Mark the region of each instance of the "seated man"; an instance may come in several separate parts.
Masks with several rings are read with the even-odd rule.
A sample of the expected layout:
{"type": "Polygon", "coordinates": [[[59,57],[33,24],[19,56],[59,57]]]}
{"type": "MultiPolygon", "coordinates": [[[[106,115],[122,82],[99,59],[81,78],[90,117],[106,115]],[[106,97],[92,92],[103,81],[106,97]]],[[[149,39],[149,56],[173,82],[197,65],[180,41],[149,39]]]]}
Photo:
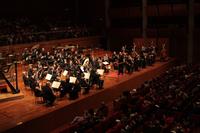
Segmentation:
{"type": "Polygon", "coordinates": [[[80,91],[80,85],[78,83],[74,84],[70,83],[71,87],[69,93],[69,98],[70,100],[74,100],[78,98],[79,94],[78,96],[78,92],[80,91]]]}
{"type": "Polygon", "coordinates": [[[92,86],[95,84],[99,86],[99,89],[102,89],[103,87],[104,81],[101,75],[96,73],[96,70],[92,70],[91,73],[89,81],[91,87],[92,86]]]}
{"type": "Polygon", "coordinates": [[[100,89],[102,89],[104,84],[104,81],[102,77],[100,75],[99,80],[99,84],[98,82],[99,88],[100,89]]]}
{"type": "Polygon", "coordinates": [[[70,92],[71,86],[71,85],[68,80],[64,81],[61,81],[61,85],[60,96],[61,98],[65,96],[66,94],[70,92]]]}
{"type": "Polygon", "coordinates": [[[55,96],[52,91],[50,87],[50,83],[46,83],[46,85],[42,87],[42,94],[44,101],[45,102],[47,106],[49,106],[53,105],[54,102],[56,97],[55,96]]]}
{"type": "Polygon", "coordinates": [[[89,84],[87,83],[86,79],[82,78],[79,80],[79,82],[80,86],[84,89],[83,94],[87,94],[89,92],[90,88],[89,84]]]}

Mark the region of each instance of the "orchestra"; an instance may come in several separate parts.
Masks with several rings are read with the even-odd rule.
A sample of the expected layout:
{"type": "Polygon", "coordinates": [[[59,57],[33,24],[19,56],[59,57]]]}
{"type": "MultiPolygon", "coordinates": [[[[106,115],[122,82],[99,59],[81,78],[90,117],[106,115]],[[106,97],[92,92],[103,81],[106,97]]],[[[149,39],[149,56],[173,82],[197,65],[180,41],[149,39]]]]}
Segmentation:
{"type": "Polygon", "coordinates": [[[140,54],[136,51],[136,45],[134,44],[132,49],[128,51],[125,44],[122,48],[118,53],[114,51],[110,57],[107,53],[102,57],[95,57],[89,53],[85,54],[82,50],[77,49],[53,48],[49,51],[47,51],[43,48],[35,48],[30,50],[26,48],[22,54],[23,60],[24,65],[28,67],[23,74],[23,79],[26,83],[26,85],[30,84],[29,85],[32,91],[40,90],[40,94],[43,98],[45,103],[48,105],[52,105],[56,97],[53,92],[59,92],[59,98],[66,96],[70,99],[74,99],[78,98],[78,93],[87,94],[93,86],[97,86],[98,89],[102,89],[104,84],[104,72],[108,74],[111,69],[118,70],[118,75],[126,73],[130,74],[135,71],[139,71],[139,68],[144,68],[148,65],[154,65],[156,58],[156,53],[154,44],[148,47],[142,46],[140,54]],[[59,84],[58,86],[52,87],[53,82],[58,82],[59,84]]]}

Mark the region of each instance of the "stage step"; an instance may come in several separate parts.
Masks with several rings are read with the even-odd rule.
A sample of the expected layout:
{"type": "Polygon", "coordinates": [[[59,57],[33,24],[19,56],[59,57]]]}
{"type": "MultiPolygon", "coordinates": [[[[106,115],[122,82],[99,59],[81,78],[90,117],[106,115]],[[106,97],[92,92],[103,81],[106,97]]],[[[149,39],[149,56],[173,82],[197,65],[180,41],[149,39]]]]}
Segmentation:
{"type": "Polygon", "coordinates": [[[22,93],[15,94],[9,93],[0,93],[0,103],[3,102],[12,101],[13,100],[20,99],[24,98],[24,94],[22,93]]]}

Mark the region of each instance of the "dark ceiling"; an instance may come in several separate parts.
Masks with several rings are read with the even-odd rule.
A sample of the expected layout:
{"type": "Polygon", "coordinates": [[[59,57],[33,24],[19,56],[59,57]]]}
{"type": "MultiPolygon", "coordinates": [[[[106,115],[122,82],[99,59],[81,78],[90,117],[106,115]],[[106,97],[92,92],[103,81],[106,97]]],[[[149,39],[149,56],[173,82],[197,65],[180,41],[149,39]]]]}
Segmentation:
{"type": "Polygon", "coordinates": [[[71,1],[67,0],[2,0],[0,6],[0,12],[1,16],[18,16],[25,15],[27,16],[36,15],[36,16],[48,14],[51,15],[58,13],[63,13],[68,11],[74,8],[74,1],[70,0],[71,1]]]}

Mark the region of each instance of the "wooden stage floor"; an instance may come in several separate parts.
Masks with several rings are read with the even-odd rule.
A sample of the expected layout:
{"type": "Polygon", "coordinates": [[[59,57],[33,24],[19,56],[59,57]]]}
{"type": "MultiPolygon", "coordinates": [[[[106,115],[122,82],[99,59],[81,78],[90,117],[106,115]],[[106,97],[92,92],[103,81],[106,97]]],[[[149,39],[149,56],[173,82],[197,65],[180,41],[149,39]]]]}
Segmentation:
{"type": "Polygon", "coordinates": [[[175,59],[171,59],[167,62],[157,62],[152,66],[148,66],[148,67],[137,72],[133,72],[133,74],[126,74],[118,76],[116,71],[112,71],[107,75],[105,75],[104,89],[98,90],[93,89],[86,95],[82,95],[76,100],[71,101],[66,98],[61,99],[56,101],[54,106],[50,107],[47,107],[41,104],[36,104],[35,99],[30,90],[25,90],[22,80],[22,67],[19,67],[19,87],[24,95],[24,98],[0,103],[0,132],[26,132],[30,133],[41,132],[49,132],[55,129],[64,124],[69,122],[76,116],[82,114],[85,109],[93,108],[98,107],[102,101],[106,102],[106,103],[111,101],[118,97],[123,91],[132,89],[138,87],[141,83],[154,77],[160,74],[170,67],[175,64],[175,59]]]}

